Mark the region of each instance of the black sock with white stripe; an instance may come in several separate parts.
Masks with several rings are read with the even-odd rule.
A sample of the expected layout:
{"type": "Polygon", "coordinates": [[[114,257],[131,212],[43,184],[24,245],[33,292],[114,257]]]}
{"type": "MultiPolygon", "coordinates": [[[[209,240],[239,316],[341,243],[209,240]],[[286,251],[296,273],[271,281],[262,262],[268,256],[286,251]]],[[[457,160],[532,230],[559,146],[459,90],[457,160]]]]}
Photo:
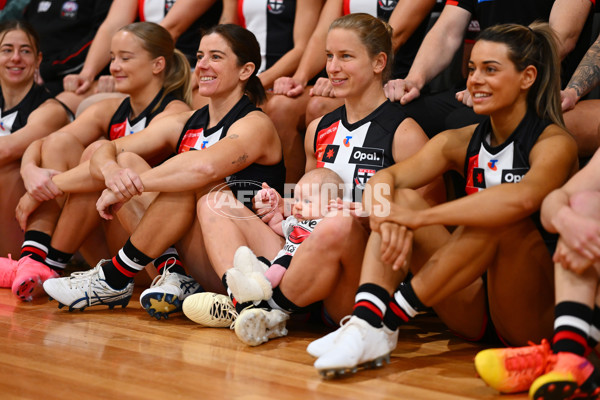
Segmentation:
{"type": "Polygon", "coordinates": [[[385,326],[394,331],[402,324],[407,322],[421,311],[426,308],[417,297],[412,287],[411,281],[407,280],[401,283],[396,291],[392,296],[388,309],[384,316],[383,322],[385,326]]]}
{"type": "Polygon", "coordinates": [[[359,285],[355,299],[355,303],[352,315],[356,316],[366,321],[372,326],[376,328],[380,328],[383,322],[383,318],[387,309],[387,305],[390,301],[390,296],[386,289],[378,285],[370,283],[359,285]]]}
{"type": "Polygon", "coordinates": [[[280,286],[278,286],[273,289],[272,297],[265,302],[268,304],[268,308],[273,309],[277,309],[284,312],[288,313],[293,313],[298,311],[303,308],[294,303],[285,296],[281,290],[280,286]]]}
{"type": "Polygon", "coordinates": [[[56,249],[50,246],[45,262],[49,267],[57,271],[63,271],[66,267],[67,264],[74,254],[70,253],[66,253],[56,249]]]}
{"type": "Polygon", "coordinates": [[[589,352],[588,341],[588,335],[590,331],[593,312],[591,308],[584,304],[575,302],[563,301],[555,306],[554,337],[553,338],[552,349],[554,353],[565,352],[570,352],[584,357],[589,352]]]}
{"type": "Polygon", "coordinates": [[[104,272],[106,281],[108,285],[117,290],[125,288],[137,273],[145,268],[153,259],[140,251],[128,240],[124,246],[115,257],[101,267],[104,272]]]}
{"type": "Polygon", "coordinates": [[[21,248],[20,258],[29,257],[34,260],[44,263],[50,247],[51,240],[51,236],[43,232],[31,230],[24,233],[24,241],[21,248]]]}
{"type": "Polygon", "coordinates": [[[156,258],[153,262],[153,264],[156,268],[159,274],[162,275],[166,266],[170,273],[177,273],[182,275],[186,275],[186,272],[179,257],[177,250],[173,247],[169,247],[162,255],[156,258]]]}

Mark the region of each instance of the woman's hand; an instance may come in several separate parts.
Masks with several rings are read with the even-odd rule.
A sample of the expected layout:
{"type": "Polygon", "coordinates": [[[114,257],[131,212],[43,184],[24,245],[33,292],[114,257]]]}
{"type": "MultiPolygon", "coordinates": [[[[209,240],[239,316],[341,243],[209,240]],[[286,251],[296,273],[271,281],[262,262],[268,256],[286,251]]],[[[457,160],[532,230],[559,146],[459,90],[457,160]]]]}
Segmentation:
{"type": "Polygon", "coordinates": [[[560,235],[561,240],[573,251],[577,252],[580,256],[590,260],[600,260],[600,221],[592,218],[588,218],[574,212],[570,212],[566,214],[560,214],[560,211],[555,220],[555,225],[560,235]]]}
{"type": "Polygon", "coordinates": [[[63,193],[52,180],[52,177],[61,173],[61,171],[50,169],[46,169],[31,165],[21,171],[21,175],[24,182],[25,188],[27,191],[35,200],[40,202],[50,200],[63,195],[63,193]]]}
{"type": "Polygon", "coordinates": [[[276,79],[273,85],[273,94],[277,94],[284,95],[290,97],[297,97],[301,95],[304,91],[304,85],[296,80],[290,77],[281,77],[276,79]]]}
{"type": "Polygon", "coordinates": [[[579,99],[576,91],[572,88],[567,88],[560,92],[561,100],[561,107],[563,112],[573,109],[577,103],[579,99]]]}
{"type": "Polygon", "coordinates": [[[142,194],[144,190],[143,184],[138,174],[129,168],[123,168],[117,167],[103,173],[105,177],[105,186],[109,189],[121,200],[127,200],[136,195],[142,194]]]}
{"type": "Polygon", "coordinates": [[[81,74],[68,74],[63,79],[63,87],[65,91],[74,92],[80,95],[86,93],[90,89],[94,79],[81,74]]]}
{"type": "Polygon", "coordinates": [[[378,226],[381,239],[381,245],[380,249],[382,262],[392,265],[393,270],[405,269],[407,267],[412,248],[413,240],[413,232],[406,227],[390,222],[384,222],[378,226]]]}
{"type": "Polygon", "coordinates": [[[15,216],[22,230],[25,231],[27,226],[28,217],[37,209],[42,202],[37,200],[27,192],[21,198],[18,203],[15,212],[15,216]]]}
{"type": "Polygon", "coordinates": [[[460,91],[455,94],[456,99],[461,102],[465,105],[472,108],[473,106],[473,101],[470,92],[466,89],[461,91],[460,91]]]}
{"type": "MultiPolygon", "coordinates": [[[[583,256],[578,252],[568,246],[564,240],[560,238],[553,256],[553,261],[560,264],[564,268],[572,271],[577,274],[581,274],[588,268],[594,264],[594,260],[583,256]]],[[[597,261],[596,264],[600,264],[597,261]]]]}
{"type": "Polygon", "coordinates": [[[309,92],[309,96],[315,96],[328,97],[335,98],[334,88],[329,79],[321,77],[322,78],[318,78],[316,82],[309,92]]]}
{"type": "Polygon", "coordinates": [[[98,78],[98,82],[96,88],[96,93],[109,92],[115,92],[115,82],[114,78],[110,75],[103,75],[98,78]]]}
{"type": "Polygon", "coordinates": [[[102,193],[96,204],[96,208],[102,218],[108,220],[113,220],[113,214],[119,210],[123,206],[126,201],[120,200],[118,196],[113,192],[109,189],[105,189],[102,193]]]}

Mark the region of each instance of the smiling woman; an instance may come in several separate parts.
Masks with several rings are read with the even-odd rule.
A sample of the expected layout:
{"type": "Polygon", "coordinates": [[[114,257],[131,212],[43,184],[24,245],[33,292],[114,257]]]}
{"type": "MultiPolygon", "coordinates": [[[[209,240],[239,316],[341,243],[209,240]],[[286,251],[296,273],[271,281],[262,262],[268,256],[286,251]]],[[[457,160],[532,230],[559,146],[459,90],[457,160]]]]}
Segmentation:
{"type": "MultiPolygon", "coordinates": [[[[245,343],[256,345],[287,332],[281,328],[288,313],[304,311],[304,307],[315,306],[327,320],[337,322],[352,309],[367,237],[366,220],[350,214],[358,214],[365,184],[375,172],[409,157],[425,145],[427,138],[418,125],[404,114],[399,105],[389,102],[384,95],[383,82],[389,70],[388,60],[392,58],[391,29],[386,23],[368,14],[354,13],[337,19],[330,27],[326,42],[328,76],[343,93],[345,105],[309,124],[305,140],[306,172],[320,168],[329,168],[340,176],[345,186],[345,198],[331,207],[338,211],[327,214],[295,253],[280,285],[273,289],[273,296],[269,301],[269,307],[260,308],[236,301],[199,294],[191,297],[185,303],[198,299],[189,310],[196,315],[204,315],[203,321],[211,321],[212,300],[235,307],[239,315],[235,323],[236,334],[245,343]]],[[[246,246],[258,254],[272,260],[283,245],[281,238],[248,210],[237,211],[237,219],[220,218],[211,211],[221,200],[210,193],[200,201],[199,216],[201,224],[207,232],[219,232],[222,236],[206,235],[204,239],[213,267],[226,286],[227,271],[233,266],[235,251],[242,246],[246,246]]],[[[422,193],[434,204],[443,196],[441,178],[422,189],[422,193]]],[[[230,316],[227,324],[232,325],[234,316],[230,316]]]]}
{"type": "MultiPolygon", "coordinates": [[[[381,365],[397,343],[399,326],[431,306],[445,324],[463,338],[487,343],[524,344],[531,340],[538,341],[552,333],[553,295],[552,254],[557,238],[548,234],[540,225],[539,212],[544,196],[563,184],[577,170],[577,154],[575,142],[565,130],[560,111],[559,82],[559,65],[554,36],[548,24],[535,23],[528,27],[517,25],[497,25],[482,32],[472,49],[467,86],[474,96],[474,111],[488,116],[483,123],[438,134],[413,156],[377,173],[367,184],[371,187],[384,186],[389,188],[389,196],[366,196],[365,206],[371,211],[370,224],[372,229],[362,265],[361,283],[351,317],[343,327],[309,345],[308,352],[317,357],[315,367],[325,376],[354,371],[359,366],[381,365]],[[464,174],[468,196],[431,207],[414,189],[426,184],[451,169],[464,174]],[[389,213],[376,213],[381,206],[388,206],[389,213]],[[413,278],[404,280],[409,268],[413,278]]],[[[523,384],[519,378],[512,379],[512,372],[506,372],[513,385],[523,384]]]]}
{"type": "MultiPolygon", "coordinates": [[[[63,269],[72,254],[76,252],[89,235],[94,234],[90,252],[86,253],[92,262],[108,253],[102,231],[96,229],[100,220],[95,214],[93,206],[98,194],[94,192],[104,187],[103,181],[97,182],[89,178],[89,169],[87,160],[102,141],[113,140],[139,131],[157,116],[189,110],[183,99],[189,96],[190,71],[184,56],[175,50],[168,31],[156,24],[146,22],[128,25],[115,34],[111,46],[111,72],[118,77],[118,89],[129,95],[126,99],[118,98],[105,100],[92,106],[72,122],[49,135],[32,143],[23,154],[21,172],[27,191],[21,198],[17,207],[17,217],[25,234],[19,262],[8,258],[0,258],[0,272],[6,273],[8,278],[1,285],[5,287],[12,287],[13,292],[23,300],[31,300],[32,296],[43,294],[41,283],[63,269]],[[75,167],[83,162],[80,175],[76,185],[79,192],[91,192],[80,195],[71,195],[66,203],[63,194],[67,192],[53,183],[52,176],[75,167]]],[[[111,245],[118,247],[123,236],[121,227],[115,223],[107,237],[115,241],[111,245]]],[[[35,68],[34,63],[29,72],[32,78],[35,68]]]]}
{"type": "MultiPolygon", "coordinates": [[[[282,189],[285,175],[279,138],[270,119],[257,108],[253,101],[258,101],[265,93],[255,73],[260,65],[260,52],[255,36],[237,25],[220,25],[208,30],[201,38],[195,71],[199,84],[199,93],[209,98],[208,105],[198,110],[165,117],[151,124],[139,134],[127,136],[112,142],[106,142],[93,154],[90,169],[95,178],[104,183],[108,170],[116,171],[97,203],[97,209],[103,217],[110,220],[118,209],[119,218],[135,228],[129,239],[110,261],[98,263],[97,267],[86,273],[45,281],[44,288],[51,297],[73,309],[97,305],[127,305],[133,292],[132,278],[153,259],[163,277],[141,294],[140,302],[149,314],[159,319],[180,310],[183,299],[198,290],[199,286],[186,272],[177,253],[168,248],[179,241],[185,263],[194,278],[206,288],[215,288],[218,282],[212,272],[202,244],[203,232],[195,218],[196,204],[199,197],[226,182],[233,194],[247,190],[246,182],[267,182],[278,190],[282,189]],[[172,158],[152,169],[146,161],[157,154],[174,154],[172,158]],[[94,296],[86,297],[87,287],[93,287],[94,296]]],[[[53,182],[63,191],[77,190],[67,173],[53,177],[53,182]]],[[[219,230],[204,234],[219,235],[219,230]]]]}
{"type": "MultiPolygon", "coordinates": [[[[45,88],[34,83],[36,71],[40,64],[42,56],[39,50],[39,42],[36,32],[25,22],[9,21],[0,25],[0,181],[3,187],[0,202],[0,254],[18,254],[23,238],[23,234],[15,219],[15,207],[25,190],[19,169],[22,155],[29,144],[68,123],[73,114],[63,104],[53,98],[45,88]]],[[[15,274],[12,268],[5,277],[0,269],[0,287],[5,287],[15,274]]]]}

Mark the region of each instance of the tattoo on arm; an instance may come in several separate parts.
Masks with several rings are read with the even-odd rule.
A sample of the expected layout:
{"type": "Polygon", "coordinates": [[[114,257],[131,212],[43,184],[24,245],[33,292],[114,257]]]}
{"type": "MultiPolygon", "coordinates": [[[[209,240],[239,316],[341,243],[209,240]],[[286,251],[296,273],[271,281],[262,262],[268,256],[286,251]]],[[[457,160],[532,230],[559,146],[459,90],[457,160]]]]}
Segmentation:
{"type": "Polygon", "coordinates": [[[226,137],[233,140],[234,139],[235,139],[239,138],[239,135],[235,134],[233,134],[228,136],[226,137]]]}
{"type": "Polygon", "coordinates": [[[600,36],[592,45],[587,52],[571,78],[567,87],[575,90],[579,99],[593,89],[600,81],[600,36]]]}
{"type": "Polygon", "coordinates": [[[239,157],[237,157],[239,158],[231,163],[233,164],[242,164],[248,159],[248,155],[249,154],[245,153],[239,157]]]}

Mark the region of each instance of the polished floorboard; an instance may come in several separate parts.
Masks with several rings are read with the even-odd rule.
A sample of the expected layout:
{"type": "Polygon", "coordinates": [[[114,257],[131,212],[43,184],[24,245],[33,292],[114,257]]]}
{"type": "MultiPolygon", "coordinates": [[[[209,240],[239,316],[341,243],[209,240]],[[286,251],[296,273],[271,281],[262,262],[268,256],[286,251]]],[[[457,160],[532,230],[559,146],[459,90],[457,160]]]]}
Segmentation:
{"type": "Polygon", "coordinates": [[[305,350],[310,341],[327,333],[323,328],[293,321],[288,324],[290,334],[257,347],[249,347],[240,342],[232,330],[200,327],[179,313],[162,322],[149,317],[138,303],[141,288],[137,289],[128,307],[111,310],[101,307],[72,312],[58,309],[55,301],[38,299],[31,303],[21,303],[6,289],[0,289],[0,399],[111,399],[224,399],[247,400],[272,399],[425,399],[447,400],[462,399],[527,399],[526,395],[500,395],[477,378],[472,361],[481,346],[458,339],[448,332],[434,315],[420,316],[413,325],[401,328],[399,344],[392,356],[390,364],[378,369],[361,371],[350,378],[323,381],[312,365],[314,360],[305,350]]]}

